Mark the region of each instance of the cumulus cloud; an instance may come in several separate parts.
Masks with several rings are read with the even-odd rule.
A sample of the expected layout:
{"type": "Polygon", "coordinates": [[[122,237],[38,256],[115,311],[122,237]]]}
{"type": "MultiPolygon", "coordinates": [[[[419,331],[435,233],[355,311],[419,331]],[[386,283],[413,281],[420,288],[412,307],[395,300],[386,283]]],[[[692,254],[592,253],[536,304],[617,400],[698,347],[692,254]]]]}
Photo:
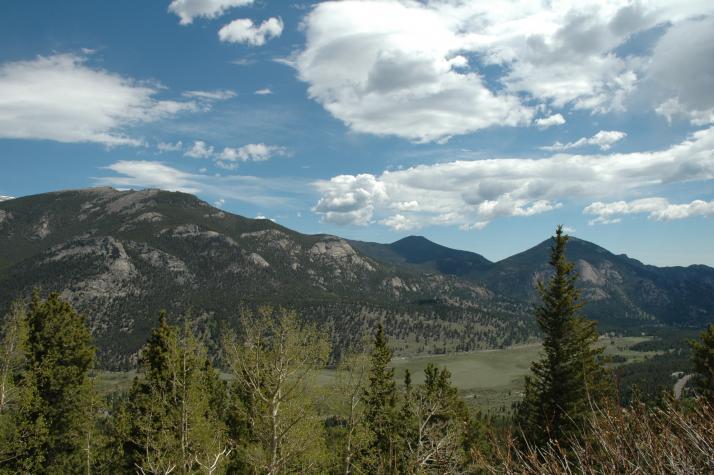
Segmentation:
{"type": "Polygon", "coordinates": [[[173,13],[180,17],[180,25],[187,25],[192,23],[194,18],[201,17],[210,19],[220,17],[228,10],[235,7],[245,6],[253,4],[254,0],[173,0],[168,8],[169,12],[173,13]]]}
{"type": "Polygon", "coordinates": [[[255,91],[254,94],[259,95],[268,95],[273,94],[273,91],[269,88],[263,88],[255,91]]]}
{"type": "Polygon", "coordinates": [[[305,18],[307,40],[306,47],[295,59],[294,63],[301,79],[309,84],[309,95],[355,131],[381,135],[394,135],[417,141],[438,141],[498,124],[512,126],[530,123],[532,110],[524,107],[514,95],[493,93],[484,83],[480,73],[469,68],[469,60],[459,53],[467,44],[457,25],[435,7],[414,2],[345,1],[320,3],[305,18]]]}
{"type": "Polygon", "coordinates": [[[702,125],[714,123],[714,63],[710,58],[714,58],[714,16],[694,18],[671,26],[664,34],[655,47],[645,75],[646,85],[652,89],[652,94],[664,99],[655,110],[670,121],[675,117],[682,117],[689,120],[695,125],[702,125]]]}
{"type": "MultiPolygon", "coordinates": [[[[491,3],[437,0],[386,2],[377,0],[324,1],[312,9],[304,21],[307,40],[304,49],[287,61],[309,85],[309,95],[354,131],[383,135],[394,135],[416,141],[438,141],[495,125],[516,126],[530,123],[533,113],[531,105],[534,100],[551,108],[573,108],[599,113],[625,110],[628,100],[643,78],[659,78],[664,85],[681,84],[674,93],[685,96],[684,89],[706,95],[705,102],[711,101],[711,61],[701,60],[712,56],[714,28],[710,26],[714,5],[710,2],[661,2],[643,3],[624,0],[610,2],[565,0],[556,2],[508,2],[495,9],[491,3]],[[628,44],[634,34],[664,25],[672,25],[654,50],[646,49],[636,55],[619,56],[618,49],[628,44]],[[686,68],[670,68],[670,50],[686,68]]],[[[559,119],[541,118],[540,127],[559,119]]],[[[669,97],[650,103],[654,108],[669,97]]]]}
{"type": "Polygon", "coordinates": [[[0,195],[0,201],[5,201],[9,200],[14,199],[14,197],[5,195],[0,195]]]}
{"type": "Polygon", "coordinates": [[[548,116],[540,118],[535,121],[535,123],[539,128],[544,129],[548,128],[552,126],[561,125],[566,123],[564,117],[559,113],[548,116]]]}
{"type": "Polygon", "coordinates": [[[171,117],[183,111],[194,111],[198,109],[194,101],[183,102],[155,99],[161,88],[154,84],[144,83],[103,70],[91,67],[86,56],[71,54],[58,54],[50,56],[39,56],[33,60],[0,63],[0,138],[52,140],[62,142],[94,142],[109,146],[120,145],[142,145],[143,141],[128,134],[127,129],[132,126],[171,117]]]}
{"type": "Polygon", "coordinates": [[[220,41],[234,43],[244,43],[256,46],[263,46],[268,39],[279,37],[282,33],[283,29],[283,23],[280,18],[272,17],[256,26],[251,19],[237,19],[226,25],[221,28],[218,33],[220,41]]]}
{"type": "Polygon", "coordinates": [[[169,143],[161,142],[157,144],[157,149],[160,153],[171,152],[177,152],[183,150],[183,145],[182,141],[179,141],[175,143],[169,143]]]}
{"type": "Polygon", "coordinates": [[[511,158],[451,162],[417,166],[402,170],[387,171],[377,176],[369,174],[336,176],[329,180],[317,181],[314,186],[322,195],[313,209],[326,223],[363,225],[376,221],[390,226],[419,225],[454,225],[466,229],[479,229],[498,217],[537,215],[556,209],[565,200],[592,198],[600,199],[634,192],[653,187],[676,183],[714,180],[714,127],[696,132],[682,142],[660,151],[582,155],[558,154],[541,159],[511,158]]]}
{"type": "Polygon", "coordinates": [[[257,144],[248,144],[239,148],[225,147],[222,152],[216,154],[216,164],[221,167],[227,169],[232,169],[236,168],[239,162],[245,162],[252,161],[257,162],[266,161],[275,156],[284,156],[288,154],[287,150],[283,147],[267,145],[262,142],[257,144]]]}
{"type": "Polygon", "coordinates": [[[214,154],[214,147],[207,145],[203,140],[196,140],[190,148],[185,151],[184,155],[189,157],[196,158],[211,158],[214,154]]]}
{"type": "Polygon", "coordinates": [[[621,131],[605,131],[603,130],[588,138],[584,136],[576,141],[564,144],[557,142],[550,146],[544,146],[540,149],[551,151],[560,151],[592,145],[593,146],[597,146],[602,150],[608,150],[617,142],[625,138],[627,134],[621,131]]]}
{"type": "Polygon", "coordinates": [[[589,225],[600,224],[610,224],[620,222],[623,215],[640,214],[648,214],[648,218],[652,220],[661,221],[684,219],[696,216],[714,217],[714,201],[695,200],[689,203],[677,204],[672,204],[667,199],[659,197],[653,197],[627,201],[618,201],[606,203],[598,201],[591,204],[582,211],[586,214],[596,215],[597,217],[589,221],[589,225]]]}

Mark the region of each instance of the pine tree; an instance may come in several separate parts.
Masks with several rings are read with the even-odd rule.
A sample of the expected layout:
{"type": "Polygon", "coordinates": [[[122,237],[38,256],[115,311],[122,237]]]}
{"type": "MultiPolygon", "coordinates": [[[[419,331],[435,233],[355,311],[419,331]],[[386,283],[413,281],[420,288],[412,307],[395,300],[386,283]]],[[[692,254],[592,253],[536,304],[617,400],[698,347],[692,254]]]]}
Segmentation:
{"type": "Polygon", "coordinates": [[[397,412],[397,394],[394,376],[394,369],[389,367],[392,357],[392,351],[388,346],[383,326],[380,324],[375,335],[374,346],[371,353],[371,364],[368,378],[369,382],[363,396],[365,407],[365,424],[371,438],[371,443],[368,450],[364,456],[364,460],[371,463],[371,473],[388,474],[397,473],[399,452],[398,431],[396,426],[397,412]]]}
{"type": "Polygon", "coordinates": [[[603,349],[595,346],[597,335],[594,323],[579,317],[578,312],[583,305],[576,284],[577,275],[574,269],[574,264],[566,260],[565,252],[568,236],[563,234],[562,226],[558,226],[549,262],[554,272],[547,285],[539,284],[538,288],[542,303],[535,308],[536,319],[543,333],[543,356],[531,366],[531,376],[526,378],[524,399],[517,409],[516,423],[526,441],[537,446],[543,446],[552,440],[564,445],[580,431],[593,406],[604,403],[612,391],[602,360],[603,349]]]}
{"type": "Polygon", "coordinates": [[[18,380],[22,396],[18,403],[18,409],[14,423],[18,434],[13,469],[18,472],[71,474],[85,472],[87,456],[86,445],[87,435],[95,426],[95,407],[89,403],[94,397],[88,373],[94,361],[95,350],[91,343],[90,333],[83,317],[76,313],[72,307],[54,292],[44,302],[37,291],[33,295],[27,317],[28,336],[25,368],[18,380]]]}
{"type": "Polygon", "coordinates": [[[714,405],[714,325],[709,325],[707,329],[700,334],[700,341],[691,341],[690,344],[693,350],[693,361],[695,369],[698,374],[697,383],[697,387],[702,396],[708,399],[709,403],[714,405]]]}

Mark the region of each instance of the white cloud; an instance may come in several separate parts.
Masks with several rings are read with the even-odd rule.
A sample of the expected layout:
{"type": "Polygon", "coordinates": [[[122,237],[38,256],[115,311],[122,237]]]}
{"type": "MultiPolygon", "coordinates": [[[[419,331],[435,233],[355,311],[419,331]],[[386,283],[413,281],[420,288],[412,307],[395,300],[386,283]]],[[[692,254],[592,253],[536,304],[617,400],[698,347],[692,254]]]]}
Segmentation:
{"type": "Polygon", "coordinates": [[[572,227],[568,226],[564,226],[563,229],[563,231],[567,234],[572,234],[576,233],[576,229],[572,227]]]}
{"type": "Polygon", "coordinates": [[[197,90],[193,91],[187,91],[182,94],[185,97],[193,98],[198,99],[210,101],[217,101],[230,99],[236,96],[236,92],[229,90],[220,90],[206,91],[197,90]]]}
{"type": "Polygon", "coordinates": [[[196,158],[211,158],[214,154],[214,147],[207,145],[203,140],[196,140],[190,148],[185,151],[184,155],[189,157],[196,158]]]}
{"type": "Polygon", "coordinates": [[[220,41],[224,42],[239,43],[245,43],[256,46],[263,46],[268,39],[279,37],[282,33],[283,29],[283,23],[280,18],[272,17],[256,26],[251,19],[237,19],[226,25],[221,28],[218,33],[220,41]]]}
{"type": "Polygon", "coordinates": [[[282,209],[293,206],[299,209],[303,206],[304,195],[309,188],[304,181],[277,177],[266,178],[244,175],[217,175],[204,173],[190,173],[179,170],[162,162],[146,161],[119,161],[105,168],[115,173],[115,175],[95,178],[96,184],[121,188],[157,188],[174,191],[181,191],[194,194],[199,193],[204,194],[214,199],[232,200],[263,207],[278,207],[282,209]]]}
{"type": "Polygon", "coordinates": [[[605,131],[603,130],[588,138],[583,137],[574,142],[564,144],[557,142],[550,146],[544,146],[540,149],[551,151],[561,151],[590,145],[597,146],[602,150],[608,150],[617,142],[625,138],[627,134],[621,131],[605,131]]]}
{"type": "MultiPolygon", "coordinates": [[[[714,3],[702,1],[685,2],[664,0],[648,2],[581,0],[560,0],[553,2],[516,1],[499,3],[446,0],[401,1],[347,0],[320,2],[304,19],[307,41],[303,51],[284,61],[297,69],[300,78],[309,84],[309,95],[354,131],[382,135],[394,135],[417,141],[438,141],[495,125],[514,126],[530,123],[534,101],[551,108],[574,108],[599,113],[625,110],[633,93],[648,79],[650,86],[658,77],[667,86],[675,85],[674,95],[650,99],[652,109],[670,97],[700,95],[706,103],[711,101],[711,62],[714,32],[711,17],[701,18],[714,12],[714,3]],[[634,55],[621,56],[618,52],[640,31],[672,25],[653,50],[650,44],[634,55]]],[[[686,110],[697,109],[686,102],[686,110]]]]}
{"type": "Polygon", "coordinates": [[[652,95],[662,99],[656,110],[670,121],[675,117],[680,116],[688,119],[695,125],[714,124],[714,61],[710,58],[714,58],[714,16],[696,18],[673,25],[665,33],[655,47],[645,74],[645,84],[652,89],[652,95]]]}
{"type": "Polygon", "coordinates": [[[5,201],[9,200],[14,199],[14,197],[5,195],[0,195],[0,201],[5,201]]]}
{"type": "Polygon", "coordinates": [[[405,222],[421,225],[454,225],[465,229],[482,228],[489,222],[500,217],[515,216],[529,216],[550,211],[560,206],[563,200],[616,197],[669,184],[714,179],[714,127],[698,131],[682,142],[660,151],[582,155],[558,154],[541,159],[511,158],[451,162],[417,166],[402,170],[386,171],[378,176],[369,174],[337,176],[329,180],[317,181],[314,186],[322,195],[313,209],[324,221],[337,224],[353,224],[364,225],[376,221],[389,225],[400,225],[405,222]]]}
{"type": "Polygon", "coordinates": [[[256,144],[248,144],[239,148],[225,147],[221,153],[216,156],[218,166],[229,169],[234,168],[236,164],[234,162],[240,161],[244,162],[253,161],[266,161],[275,156],[283,156],[287,154],[287,150],[283,147],[267,145],[262,143],[256,144]]]}
{"type": "Polygon", "coordinates": [[[620,222],[623,215],[640,214],[648,214],[648,218],[652,220],[661,221],[684,219],[696,216],[714,217],[714,201],[695,200],[689,203],[679,204],[672,204],[667,199],[659,197],[652,197],[628,201],[619,201],[606,203],[598,201],[591,204],[582,211],[586,214],[596,215],[597,217],[589,221],[589,225],[600,224],[610,224],[620,222]]]}
{"type": "Polygon", "coordinates": [[[119,161],[107,167],[108,169],[125,176],[111,178],[99,179],[100,183],[123,187],[153,187],[171,191],[180,191],[188,193],[196,193],[201,190],[190,174],[183,172],[159,162],[143,161],[119,161]]]}
{"type": "Polygon", "coordinates": [[[210,19],[219,17],[225,13],[228,9],[236,7],[245,6],[253,4],[254,0],[173,0],[169,6],[168,10],[180,17],[180,24],[185,25],[191,24],[194,18],[201,17],[210,19]]]}
{"type": "Polygon", "coordinates": [[[394,135],[416,141],[443,141],[454,135],[467,133],[495,125],[515,126],[530,123],[532,109],[521,105],[517,97],[509,94],[496,94],[489,90],[478,71],[469,69],[468,59],[459,53],[467,48],[468,41],[461,27],[436,7],[415,2],[345,1],[319,3],[305,18],[307,46],[293,61],[300,78],[309,84],[309,96],[319,102],[334,116],[356,131],[380,135],[394,135]]]}
{"type": "Polygon", "coordinates": [[[553,126],[565,124],[566,122],[563,116],[559,113],[548,116],[540,118],[535,121],[535,124],[540,128],[545,129],[553,126]]]}
{"type": "Polygon", "coordinates": [[[143,141],[128,134],[127,129],[132,126],[171,117],[182,111],[196,111],[198,106],[193,102],[182,102],[155,99],[161,86],[144,83],[103,70],[90,67],[86,56],[71,54],[59,54],[51,56],[38,56],[34,60],[0,63],[0,138],[52,140],[62,142],[94,142],[109,146],[120,145],[142,145],[143,141]]]}
{"type": "Polygon", "coordinates": [[[226,200],[223,198],[219,198],[218,200],[214,201],[213,205],[215,206],[213,207],[222,208],[225,204],[226,200]]]}
{"type": "Polygon", "coordinates": [[[273,94],[273,91],[269,88],[263,88],[255,91],[254,94],[259,95],[268,95],[273,94]]]}
{"type": "Polygon", "coordinates": [[[380,223],[393,229],[397,231],[403,231],[417,229],[421,226],[419,222],[413,219],[406,216],[400,214],[396,214],[380,221],[380,223]]]}
{"type": "Polygon", "coordinates": [[[161,142],[157,144],[157,149],[160,153],[171,152],[177,152],[183,150],[183,145],[182,141],[179,141],[175,143],[167,143],[161,142]]]}

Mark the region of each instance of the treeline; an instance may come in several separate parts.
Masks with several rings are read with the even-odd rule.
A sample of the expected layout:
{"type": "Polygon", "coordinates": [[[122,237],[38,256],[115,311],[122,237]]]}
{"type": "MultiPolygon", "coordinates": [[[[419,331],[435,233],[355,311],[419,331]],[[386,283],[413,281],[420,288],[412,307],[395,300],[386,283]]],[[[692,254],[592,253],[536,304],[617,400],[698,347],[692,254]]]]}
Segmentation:
{"type": "Polygon", "coordinates": [[[554,271],[550,280],[539,287],[541,301],[534,314],[544,336],[542,358],[533,363],[522,403],[517,406],[510,427],[495,429],[489,420],[469,412],[451,382],[449,371],[428,365],[422,385],[413,384],[409,372],[398,382],[390,363],[393,355],[381,324],[363,351],[343,352],[331,384],[318,384],[331,355],[329,335],[287,309],[265,307],[242,313],[240,331],[224,333],[219,360],[213,361],[189,322],[172,326],[164,312],[139,355],[137,376],[128,392],[100,398],[94,385],[95,353],[85,319],[55,293],[43,300],[37,291],[28,304],[15,303],[4,321],[0,359],[0,473],[76,474],[199,474],[346,474],[575,473],[712,473],[714,463],[714,325],[692,347],[698,397],[683,402],[665,401],[649,406],[636,401],[628,408],[618,406],[615,388],[597,341],[594,323],[579,316],[580,301],[573,264],[564,259],[567,238],[558,227],[549,261],[554,271]]]}
{"type": "Polygon", "coordinates": [[[204,345],[194,336],[190,325],[172,326],[163,313],[139,357],[139,373],[128,393],[99,399],[91,377],[94,353],[84,319],[55,293],[43,301],[37,292],[26,310],[22,304],[14,305],[3,330],[2,381],[0,392],[0,470],[4,473],[269,473],[421,473],[425,467],[433,474],[467,470],[473,462],[471,455],[485,440],[485,421],[470,414],[451,383],[449,372],[430,365],[425,371],[425,384],[412,386],[408,372],[402,385],[398,385],[389,364],[393,356],[381,327],[377,332],[370,353],[347,354],[336,369],[336,381],[330,388],[320,389],[315,380],[327,363],[330,350],[328,339],[313,325],[301,322],[294,313],[283,309],[262,308],[257,314],[243,314],[241,332],[224,337],[222,361],[228,374],[224,377],[210,362],[204,345]]]}

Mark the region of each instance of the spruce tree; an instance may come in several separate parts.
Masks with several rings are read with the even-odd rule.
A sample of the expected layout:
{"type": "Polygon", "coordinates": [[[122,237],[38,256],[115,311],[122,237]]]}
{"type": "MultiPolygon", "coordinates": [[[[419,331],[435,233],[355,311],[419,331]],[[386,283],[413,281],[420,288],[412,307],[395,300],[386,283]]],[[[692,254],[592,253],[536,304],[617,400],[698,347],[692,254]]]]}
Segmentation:
{"type": "Polygon", "coordinates": [[[85,472],[87,463],[86,441],[89,431],[93,430],[96,421],[93,390],[88,372],[93,365],[95,350],[91,343],[91,337],[84,318],[54,292],[44,302],[37,291],[33,295],[27,317],[28,335],[25,358],[25,368],[18,379],[21,395],[14,424],[18,433],[13,468],[16,472],[72,474],[85,472]]]}
{"type": "Polygon", "coordinates": [[[383,474],[397,473],[399,449],[398,444],[398,436],[396,428],[396,411],[397,394],[394,376],[394,369],[388,366],[392,358],[392,351],[388,346],[383,326],[380,324],[375,335],[374,346],[371,353],[371,364],[368,377],[369,383],[363,395],[365,409],[364,420],[372,441],[364,458],[372,464],[371,472],[383,474]]]}
{"type": "Polygon", "coordinates": [[[700,334],[700,341],[691,341],[690,344],[693,350],[693,361],[695,369],[698,373],[696,382],[698,391],[708,400],[710,404],[714,405],[714,325],[709,325],[707,329],[700,334]]]}
{"type": "Polygon", "coordinates": [[[549,262],[554,272],[547,284],[539,283],[538,289],[542,302],[535,308],[535,317],[543,333],[543,354],[540,360],[532,363],[530,376],[526,378],[524,399],[517,409],[516,422],[522,436],[528,443],[543,447],[551,440],[566,446],[580,431],[594,406],[604,403],[611,393],[611,387],[602,360],[603,349],[596,346],[597,335],[594,323],[577,315],[583,304],[576,283],[577,276],[573,263],[567,261],[565,252],[568,236],[563,234],[562,226],[557,226],[549,262]]]}

